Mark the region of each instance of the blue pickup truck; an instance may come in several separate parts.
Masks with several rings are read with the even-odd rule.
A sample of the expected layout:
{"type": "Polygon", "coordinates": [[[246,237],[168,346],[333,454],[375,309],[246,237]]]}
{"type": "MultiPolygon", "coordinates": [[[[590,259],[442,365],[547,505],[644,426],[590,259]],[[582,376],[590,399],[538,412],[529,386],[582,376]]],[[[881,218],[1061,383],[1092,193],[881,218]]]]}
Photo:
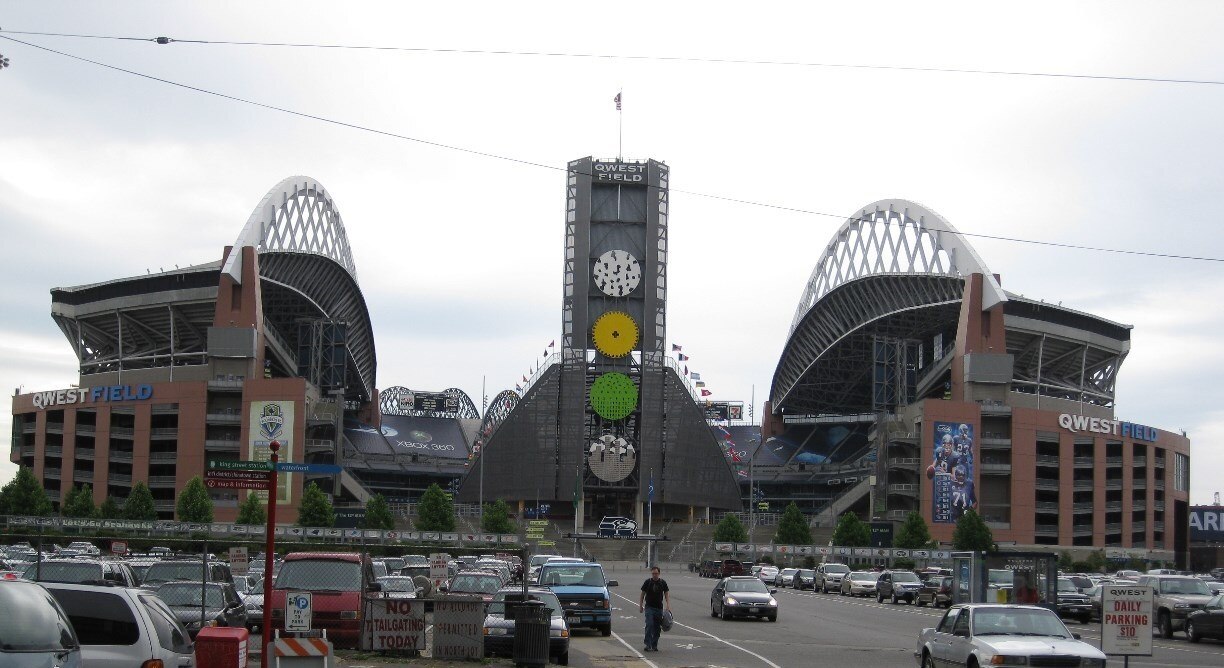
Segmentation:
{"type": "Polygon", "coordinates": [[[560,601],[565,617],[571,628],[596,628],[605,636],[611,636],[612,610],[611,596],[608,587],[618,586],[617,580],[607,580],[601,566],[597,563],[581,562],[547,562],[540,567],[539,584],[552,590],[560,601]]]}

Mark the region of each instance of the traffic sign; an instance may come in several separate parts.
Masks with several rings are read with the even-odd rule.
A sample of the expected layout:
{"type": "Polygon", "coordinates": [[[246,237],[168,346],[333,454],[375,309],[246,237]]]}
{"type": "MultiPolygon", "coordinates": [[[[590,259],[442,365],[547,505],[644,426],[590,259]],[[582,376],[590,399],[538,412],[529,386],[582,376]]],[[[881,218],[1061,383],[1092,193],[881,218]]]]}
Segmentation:
{"type": "Polygon", "coordinates": [[[280,462],[276,464],[276,471],[281,472],[310,473],[321,474],[337,474],[342,472],[342,466],[331,464],[312,464],[288,462],[280,462]]]}
{"type": "Polygon", "coordinates": [[[229,558],[231,573],[235,575],[245,575],[249,569],[249,555],[247,547],[244,546],[240,547],[229,547],[229,558]]]}
{"type": "Polygon", "coordinates": [[[547,540],[537,542],[539,547],[551,547],[556,545],[555,541],[547,540]]]}
{"type": "Polygon", "coordinates": [[[209,459],[206,467],[211,470],[236,470],[259,471],[267,471],[272,470],[272,463],[269,461],[245,461],[215,460],[209,459]]]}
{"type": "Polygon", "coordinates": [[[111,549],[112,553],[118,555],[122,555],[127,553],[128,549],[127,543],[123,541],[113,541],[111,545],[111,549]]]}
{"type": "Polygon", "coordinates": [[[289,592],[286,596],[285,625],[285,631],[311,631],[312,606],[312,594],[308,592],[289,592]]]}
{"type": "Polygon", "coordinates": [[[550,524],[548,520],[530,520],[526,523],[528,527],[546,527],[550,524]]]}

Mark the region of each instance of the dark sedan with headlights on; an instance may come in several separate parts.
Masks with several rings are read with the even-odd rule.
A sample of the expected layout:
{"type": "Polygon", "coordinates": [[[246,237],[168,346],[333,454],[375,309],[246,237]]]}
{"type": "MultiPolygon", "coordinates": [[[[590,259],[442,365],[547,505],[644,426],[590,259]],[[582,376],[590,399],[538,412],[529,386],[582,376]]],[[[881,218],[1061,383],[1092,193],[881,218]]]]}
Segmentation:
{"type": "Polygon", "coordinates": [[[734,617],[754,617],[767,619],[772,622],[777,622],[778,602],[774,597],[777,589],[770,589],[759,578],[751,576],[732,576],[720,580],[711,593],[711,616],[728,620],[734,617]]]}

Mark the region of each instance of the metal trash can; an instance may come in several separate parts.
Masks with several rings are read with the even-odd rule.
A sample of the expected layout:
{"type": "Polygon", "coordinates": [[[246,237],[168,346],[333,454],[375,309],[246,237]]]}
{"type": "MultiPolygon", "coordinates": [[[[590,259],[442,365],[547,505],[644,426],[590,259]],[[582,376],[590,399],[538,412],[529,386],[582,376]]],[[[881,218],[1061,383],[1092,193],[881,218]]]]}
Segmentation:
{"type": "Polygon", "coordinates": [[[537,600],[522,601],[516,605],[514,631],[513,660],[516,666],[547,666],[549,657],[550,628],[551,622],[549,608],[542,602],[537,600]]]}

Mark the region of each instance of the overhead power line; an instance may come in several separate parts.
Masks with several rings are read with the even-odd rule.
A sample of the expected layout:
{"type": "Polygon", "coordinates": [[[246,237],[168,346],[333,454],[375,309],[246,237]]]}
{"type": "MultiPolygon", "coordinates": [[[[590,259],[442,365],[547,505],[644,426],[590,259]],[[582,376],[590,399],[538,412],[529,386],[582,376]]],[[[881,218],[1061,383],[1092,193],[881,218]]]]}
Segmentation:
{"type": "MultiPolygon", "coordinates": [[[[534,161],[416,137],[299,111],[211,90],[151,75],[20,40],[0,34],[0,38],[71,59],[152,81],[260,108],[372,134],[503,161],[560,172],[568,172],[568,167],[551,165],[534,161]]],[[[1026,239],[960,231],[963,236],[1070,249],[1158,258],[1212,262],[1224,262],[1224,258],[1220,258],[1097,247],[1057,242],[1026,239]]],[[[669,192],[751,206],[844,220],[868,221],[851,216],[696,191],[673,189],[669,192]]]]}
{"type": "Polygon", "coordinates": [[[714,64],[750,65],[813,68],[852,69],[1023,77],[1050,78],[1224,86],[1224,80],[1193,79],[1115,75],[942,67],[929,67],[877,64],[734,58],[570,52],[414,47],[378,45],[340,44],[192,39],[179,39],[162,36],[156,37],[142,37],[25,31],[0,30],[7,34],[106,40],[149,42],[162,45],[181,44],[346,50],[386,51],[412,53],[534,57],[714,64]]]}

